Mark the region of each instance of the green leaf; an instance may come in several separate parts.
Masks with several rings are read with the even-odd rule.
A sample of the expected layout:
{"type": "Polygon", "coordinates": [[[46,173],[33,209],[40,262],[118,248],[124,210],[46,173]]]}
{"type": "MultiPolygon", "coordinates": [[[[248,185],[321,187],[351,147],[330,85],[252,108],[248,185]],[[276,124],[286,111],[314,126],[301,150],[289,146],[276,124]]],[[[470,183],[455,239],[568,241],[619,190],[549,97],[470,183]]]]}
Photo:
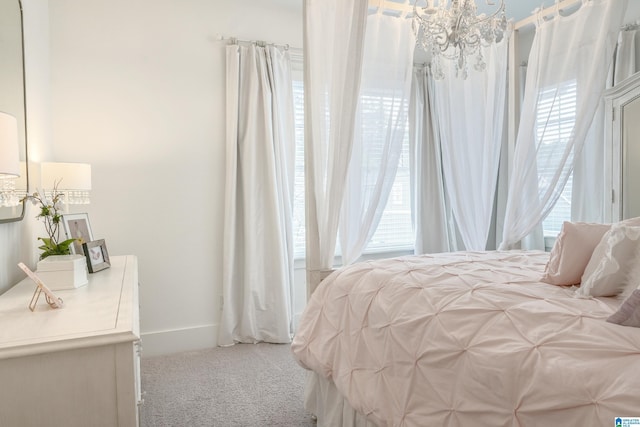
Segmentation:
{"type": "Polygon", "coordinates": [[[72,238],[59,243],[58,246],[61,250],[65,250],[67,254],[70,253],[70,247],[76,239],[74,238],[72,238]]]}
{"type": "Polygon", "coordinates": [[[45,238],[39,237],[38,239],[45,243],[37,248],[43,251],[40,255],[41,260],[49,256],[54,255],[70,255],[70,245],[77,239],[69,239],[64,241],[57,244],[53,242],[52,238],[45,238]]]}

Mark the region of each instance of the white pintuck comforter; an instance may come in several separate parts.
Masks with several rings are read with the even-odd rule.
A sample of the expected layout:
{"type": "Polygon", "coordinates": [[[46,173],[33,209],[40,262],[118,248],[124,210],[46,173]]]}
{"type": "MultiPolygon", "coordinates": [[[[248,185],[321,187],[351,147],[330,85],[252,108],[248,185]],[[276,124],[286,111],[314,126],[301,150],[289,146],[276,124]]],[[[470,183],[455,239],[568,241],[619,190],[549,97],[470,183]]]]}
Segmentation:
{"type": "Polygon", "coordinates": [[[604,320],[618,308],[621,300],[613,298],[581,299],[573,297],[573,289],[538,282],[548,258],[545,252],[466,252],[408,257],[359,263],[339,270],[324,280],[310,299],[292,345],[293,354],[301,365],[332,381],[351,406],[379,426],[604,426],[614,425],[614,416],[640,416],[640,329],[615,325],[604,320]]]}

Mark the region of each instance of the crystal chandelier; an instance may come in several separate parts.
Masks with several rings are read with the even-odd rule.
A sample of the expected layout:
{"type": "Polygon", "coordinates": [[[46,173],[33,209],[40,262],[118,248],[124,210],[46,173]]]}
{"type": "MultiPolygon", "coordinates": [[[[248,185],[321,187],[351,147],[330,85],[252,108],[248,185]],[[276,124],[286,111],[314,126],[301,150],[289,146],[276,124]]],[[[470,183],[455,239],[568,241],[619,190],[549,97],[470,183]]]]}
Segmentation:
{"type": "MultiPolygon", "coordinates": [[[[415,0],[413,10],[414,14],[413,29],[416,35],[416,43],[426,52],[431,54],[433,75],[436,80],[444,79],[441,58],[455,61],[456,76],[466,79],[468,75],[468,57],[475,56],[474,69],[481,71],[486,68],[481,47],[502,41],[507,27],[507,22],[505,14],[504,0],[500,0],[500,4],[494,12],[488,15],[482,14],[477,16],[477,8],[474,0],[427,0],[425,7],[417,7],[419,0],[415,0]]],[[[494,6],[496,4],[487,0],[487,5],[494,6]]]]}

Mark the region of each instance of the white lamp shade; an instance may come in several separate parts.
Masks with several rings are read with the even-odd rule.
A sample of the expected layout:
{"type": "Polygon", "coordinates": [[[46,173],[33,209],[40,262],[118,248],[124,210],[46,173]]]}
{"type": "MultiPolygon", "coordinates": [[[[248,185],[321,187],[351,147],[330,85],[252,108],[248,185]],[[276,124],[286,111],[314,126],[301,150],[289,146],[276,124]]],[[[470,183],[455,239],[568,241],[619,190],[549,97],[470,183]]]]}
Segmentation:
{"type": "Polygon", "coordinates": [[[6,113],[0,112],[0,177],[16,177],[20,176],[19,157],[19,148],[17,122],[16,118],[6,113]]]}
{"type": "Polygon", "coordinates": [[[27,189],[27,179],[26,162],[22,161],[19,162],[20,173],[20,177],[16,179],[15,180],[15,186],[17,190],[26,191],[27,189]]]}
{"type": "Polygon", "coordinates": [[[91,190],[91,165],[82,163],[71,163],[45,162],[41,164],[41,183],[44,189],[52,189],[57,184],[58,190],[76,190],[87,191],[91,190]]]}

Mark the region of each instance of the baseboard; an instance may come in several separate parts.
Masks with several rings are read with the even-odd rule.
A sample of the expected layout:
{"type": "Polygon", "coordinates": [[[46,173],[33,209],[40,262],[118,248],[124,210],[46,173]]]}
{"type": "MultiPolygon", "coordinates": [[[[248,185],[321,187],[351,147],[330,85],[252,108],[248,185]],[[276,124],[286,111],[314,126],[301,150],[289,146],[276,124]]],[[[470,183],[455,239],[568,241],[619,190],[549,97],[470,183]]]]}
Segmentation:
{"type": "Polygon", "coordinates": [[[188,351],[210,348],[217,346],[218,324],[179,329],[149,332],[141,334],[143,348],[142,357],[150,357],[188,351]]]}
{"type": "MultiPolygon", "coordinates": [[[[142,333],[141,335],[143,348],[142,357],[151,357],[215,347],[217,346],[218,324],[213,324],[188,328],[142,333]]],[[[293,326],[295,332],[298,327],[302,312],[293,315],[293,326]]]]}

